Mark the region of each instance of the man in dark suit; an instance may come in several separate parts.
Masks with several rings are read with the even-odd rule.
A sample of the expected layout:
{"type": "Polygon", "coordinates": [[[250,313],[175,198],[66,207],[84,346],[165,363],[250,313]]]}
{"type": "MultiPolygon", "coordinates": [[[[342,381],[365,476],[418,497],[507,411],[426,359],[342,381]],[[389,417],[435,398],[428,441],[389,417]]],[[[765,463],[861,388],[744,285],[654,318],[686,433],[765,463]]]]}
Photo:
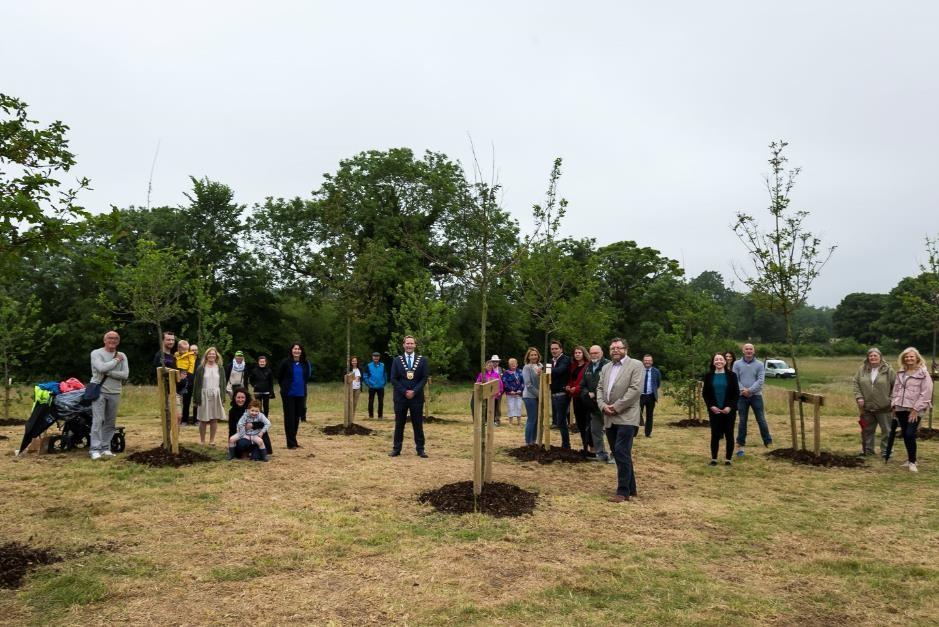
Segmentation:
{"type": "Polygon", "coordinates": [[[653,357],[649,354],[645,354],[642,360],[643,365],[645,369],[643,375],[643,386],[640,398],[640,414],[644,429],[645,437],[651,437],[653,426],[653,417],[655,406],[659,396],[659,390],[661,383],[661,374],[658,368],[653,365],[653,357]],[[644,412],[644,419],[641,417],[644,412]]]}
{"type": "Polygon", "coordinates": [[[395,413],[395,425],[392,450],[388,455],[395,457],[400,455],[403,442],[404,428],[410,413],[417,455],[427,459],[423,429],[423,412],[424,396],[423,389],[428,375],[428,363],[425,357],[415,354],[416,340],[411,336],[405,336],[403,344],[404,354],[396,357],[392,363],[390,381],[393,387],[393,401],[395,413]]]}
{"type": "Polygon", "coordinates": [[[570,399],[565,389],[569,382],[571,361],[569,356],[563,353],[563,346],[557,339],[550,342],[551,362],[551,400],[553,425],[560,429],[562,438],[562,448],[570,449],[569,430],[568,423],[570,399]]]}

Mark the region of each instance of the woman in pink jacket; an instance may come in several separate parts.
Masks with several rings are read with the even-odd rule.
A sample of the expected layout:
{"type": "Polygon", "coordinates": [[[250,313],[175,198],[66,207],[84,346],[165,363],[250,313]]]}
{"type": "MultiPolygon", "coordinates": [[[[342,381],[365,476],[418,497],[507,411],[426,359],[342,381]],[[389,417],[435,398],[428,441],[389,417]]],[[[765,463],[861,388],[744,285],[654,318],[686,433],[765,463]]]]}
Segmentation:
{"type": "Polygon", "coordinates": [[[891,410],[899,424],[909,459],[904,465],[912,472],[918,472],[917,465],[916,435],[922,413],[932,406],[933,383],[924,360],[916,348],[910,347],[903,350],[899,356],[897,374],[891,398],[891,410]]]}
{"type": "Polygon", "coordinates": [[[486,363],[484,372],[479,373],[476,379],[476,383],[486,383],[491,380],[498,380],[499,391],[495,397],[494,424],[499,427],[501,423],[500,416],[500,399],[504,391],[504,387],[498,367],[500,361],[497,355],[493,355],[491,359],[486,363]]]}

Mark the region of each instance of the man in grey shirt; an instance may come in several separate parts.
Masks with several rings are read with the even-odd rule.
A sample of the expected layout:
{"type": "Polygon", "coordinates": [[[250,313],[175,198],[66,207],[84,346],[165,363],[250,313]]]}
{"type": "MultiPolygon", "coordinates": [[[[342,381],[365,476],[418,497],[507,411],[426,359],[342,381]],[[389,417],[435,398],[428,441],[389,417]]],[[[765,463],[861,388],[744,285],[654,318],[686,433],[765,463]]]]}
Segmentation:
{"type": "Polygon", "coordinates": [[[739,418],[737,440],[738,448],[736,454],[739,457],[743,456],[746,443],[748,414],[751,407],[754,413],[764,445],[768,447],[772,444],[772,439],[765,417],[762,393],[765,377],[765,370],[763,362],[755,358],[755,349],[753,344],[747,343],[742,346],[743,358],[733,363],[732,369],[738,380],[740,392],[738,403],[738,410],[739,418]]]}
{"type": "Polygon", "coordinates": [[[103,340],[104,346],[91,352],[90,357],[93,382],[101,383],[101,394],[92,404],[93,417],[90,438],[90,455],[92,460],[115,456],[109,447],[115,431],[117,412],[123,384],[129,377],[129,369],[126,354],[116,351],[120,341],[120,335],[112,329],[105,334],[103,340]]]}

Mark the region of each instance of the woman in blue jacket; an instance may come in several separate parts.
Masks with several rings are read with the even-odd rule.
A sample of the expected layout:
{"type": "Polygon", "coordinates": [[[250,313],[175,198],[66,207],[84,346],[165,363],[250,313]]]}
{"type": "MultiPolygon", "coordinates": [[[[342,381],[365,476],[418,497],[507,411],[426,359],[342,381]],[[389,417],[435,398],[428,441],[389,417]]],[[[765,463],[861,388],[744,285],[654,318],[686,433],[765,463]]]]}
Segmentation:
{"type": "Polygon", "coordinates": [[[301,448],[296,439],[300,418],[306,407],[307,386],[311,377],[311,366],[306,356],[304,348],[298,343],[291,344],[290,356],[282,361],[278,369],[278,379],[280,386],[284,409],[284,427],[288,449],[301,448]]]}

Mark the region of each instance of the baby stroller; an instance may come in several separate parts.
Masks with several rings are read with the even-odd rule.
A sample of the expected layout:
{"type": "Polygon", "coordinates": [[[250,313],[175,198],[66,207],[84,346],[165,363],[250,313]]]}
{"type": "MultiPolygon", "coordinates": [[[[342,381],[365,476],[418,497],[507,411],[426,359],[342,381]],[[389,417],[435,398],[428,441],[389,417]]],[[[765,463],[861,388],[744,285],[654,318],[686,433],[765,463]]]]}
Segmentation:
{"type": "MultiPolygon", "coordinates": [[[[59,427],[60,433],[51,437],[48,442],[47,453],[66,452],[78,448],[87,448],[90,444],[90,434],[92,422],[92,408],[81,403],[84,390],[76,390],[53,395],[37,386],[34,389],[35,401],[32,413],[27,423],[20,451],[25,450],[33,438],[39,437],[54,423],[59,427]]],[[[110,446],[112,452],[119,453],[125,450],[125,440],[124,427],[116,427],[110,446]]]]}

